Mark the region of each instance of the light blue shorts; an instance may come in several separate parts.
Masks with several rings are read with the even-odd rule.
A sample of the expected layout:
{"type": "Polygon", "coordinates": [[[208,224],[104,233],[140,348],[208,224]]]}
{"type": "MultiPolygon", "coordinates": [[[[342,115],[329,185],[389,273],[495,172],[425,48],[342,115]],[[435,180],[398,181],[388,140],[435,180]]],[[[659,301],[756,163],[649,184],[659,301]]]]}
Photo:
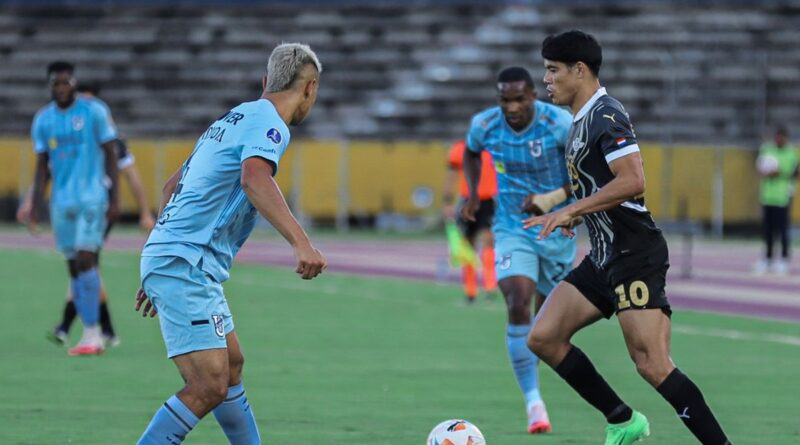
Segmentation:
{"type": "Polygon", "coordinates": [[[106,216],[107,204],[96,204],[82,206],[51,208],[51,220],[57,249],[69,259],[73,259],[77,251],[97,252],[102,248],[106,226],[106,216]]]}
{"type": "Polygon", "coordinates": [[[142,257],[140,263],[142,287],[157,309],[162,333],[169,358],[200,350],[227,348],[226,335],[234,331],[234,326],[231,313],[224,295],[222,286],[198,267],[192,265],[182,258],[171,256],[142,257]]]}
{"type": "Polygon", "coordinates": [[[572,270],[576,254],[576,245],[575,240],[562,235],[558,231],[544,240],[536,240],[537,231],[505,230],[495,228],[495,265],[497,281],[514,276],[526,276],[536,283],[538,291],[546,297],[562,279],[572,270]]]}

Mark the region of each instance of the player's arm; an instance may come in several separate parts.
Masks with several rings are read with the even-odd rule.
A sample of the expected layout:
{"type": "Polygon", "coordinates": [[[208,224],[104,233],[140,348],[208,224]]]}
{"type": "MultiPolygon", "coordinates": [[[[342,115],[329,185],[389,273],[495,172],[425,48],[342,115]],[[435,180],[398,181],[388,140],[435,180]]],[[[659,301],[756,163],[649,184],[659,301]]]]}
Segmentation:
{"type": "Polygon", "coordinates": [[[303,279],[310,279],[315,277],[327,267],[326,260],[319,251],[312,246],[310,239],[292,214],[285,199],[273,177],[274,167],[269,160],[256,156],[245,159],[242,163],[241,185],[249,200],[253,205],[287,241],[294,248],[298,261],[297,273],[301,275],[303,279]]]}
{"type": "Polygon", "coordinates": [[[636,151],[609,162],[609,167],[614,177],[610,182],[593,194],[563,208],[556,212],[531,218],[525,220],[524,227],[528,228],[539,225],[543,226],[537,238],[546,238],[556,227],[568,227],[573,226],[574,219],[581,216],[606,210],[619,206],[623,202],[636,198],[645,193],[645,180],[640,152],[636,151]]]}
{"type": "Polygon", "coordinates": [[[480,204],[478,193],[478,189],[482,165],[481,153],[471,150],[466,145],[464,150],[463,165],[464,175],[468,186],[469,196],[467,201],[462,210],[462,216],[469,221],[475,221],[475,214],[480,204]]]}
{"type": "Polygon", "coordinates": [[[38,219],[37,211],[42,205],[44,198],[44,192],[50,179],[49,164],[49,156],[47,152],[39,152],[37,156],[34,181],[31,193],[32,197],[32,202],[30,214],[28,220],[28,225],[30,230],[35,233],[38,219]]]}
{"type": "Polygon", "coordinates": [[[607,210],[618,206],[624,202],[634,199],[644,194],[645,190],[645,179],[642,160],[639,152],[637,151],[616,159],[609,163],[609,167],[615,178],[595,193],[566,207],[571,215],[575,217],[607,210]]]}
{"type": "Polygon", "coordinates": [[[127,182],[130,187],[138,206],[140,215],[140,226],[145,230],[150,230],[154,227],[154,222],[146,195],[140,177],[136,168],[135,164],[131,164],[121,170],[127,182]]]}
{"type": "Polygon", "coordinates": [[[110,181],[109,192],[109,203],[106,217],[108,222],[116,221],[119,215],[118,188],[118,171],[116,151],[116,146],[117,142],[115,137],[115,139],[107,142],[101,145],[105,155],[105,172],[110,181]]]}
{"type": "Polygon", "coordinates": [[[568,199],[572,192],[571,184],[568,183],[557,189],[543,194],[530,194],[525,200],[522,207],[523,212],[535,215],[541,215],[549,212],[554,207],[560,204],[568,199]]]}
{"type": "Polygon", "coordinates": [[[179,168],[167,181],[162,189],[162,194],[159,202],[159,206],[157,214],[157,217],[160,218],[166,206],[169,202],[180,180],[182,172],[182,168],[179,168]]]}

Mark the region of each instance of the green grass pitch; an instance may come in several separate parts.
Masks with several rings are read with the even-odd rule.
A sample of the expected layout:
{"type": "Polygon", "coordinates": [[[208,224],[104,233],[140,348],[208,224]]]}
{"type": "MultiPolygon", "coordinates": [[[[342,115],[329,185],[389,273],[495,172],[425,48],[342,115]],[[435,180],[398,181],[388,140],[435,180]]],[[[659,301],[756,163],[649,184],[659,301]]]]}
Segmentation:
{"type": "MultiPolygon", "coordinates": [[[[246,358],[245,383],[265,444],[422,445],[431,427],[447,418],[466,418],[482,428],[489,445],[556,444],[601,444],[604,438],[604,421],[545,365],[540,368],[542,390],[555,428],[551,435],[532,437],[525,432],[524,406],[506,355],[504,339],[504,305],[499,301],[463,305],[458,287],[421,282],[327,274],[312,282],[304,282],[288,270],[238,264],[225,287],[246,358]]],[[[123,343],[100,357],[72,357],[43,338],[60,314],[67,276],[62,259],[54,252],[3,250],[0,256],[0,280],[3,284],[0,330],[4,342],[0,374],[0,445],[53,444],[107,445],[134,444],[155,410],[182,385],[173,364],[166,359],[157,321],[138,317],[133,311],[133,295],[138,283],[138,258],[135,254],[105,252],[102,271],[111,296],[112,315],[123,343]]],[[[679,366],[699,384],[735,444],[800,444],[800,325],[678,311],[674,314],[673,356],[679,366]]],[[[650,418],[653,435],[644,444],[667,445],[696,443],[668,406],[637,374],[627,355],[615,320],[590,326],[575,339],[625,400],[650,418]]],[[[189,435],[186,445],[214,445],[228,443],[211,415],[189,435]]]]}

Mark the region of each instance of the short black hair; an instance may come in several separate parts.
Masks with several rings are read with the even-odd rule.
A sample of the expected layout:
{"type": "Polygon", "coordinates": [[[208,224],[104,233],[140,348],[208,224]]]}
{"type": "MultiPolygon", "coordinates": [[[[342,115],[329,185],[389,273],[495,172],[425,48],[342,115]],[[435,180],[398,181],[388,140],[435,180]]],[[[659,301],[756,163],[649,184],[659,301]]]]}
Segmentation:
{"type": "Polygon", "coordinates": [[[56,61],[49,64],[47,68],[47,76],[49,77],[51,74],[61,72],[68,72],[73,75],[74,71],[74,65],[68,62],[62,61],[56,61]]]}
{"type": "Polygon", "coordinates": [[[524,81],[527,86],[534,89],[534,84],[531,76],[529,72],[524,68],[515,66],[516,67],[509,67],[502,70],[498,75],[497,79],[497,83],[504,83],[524,81]]]}
{"type": "Polygon", "coordinates": [[[776,127],[775,134],[777,135],[781,135],[788,138],[789,134],[788,129],[786,125],[784,124],[777,124],[776,127]]]}
{"type": "Polygon", "coordinates": [[[583,61],[596,77],[599,73],[600,67],[602,63],[602,50],[600,45],[595,38],[591,35],[578,30],[573,30],[549,36],[543,40],[541,54],[544,59],[571,64],[583,61]]]}
{"type": "Polygon", "coordinates": [[[100,86],[96,83],[80,83],[77,88],[77,92],[82,93],[88,93],[94,96],[98,96],[100,92],[100,86]]]}

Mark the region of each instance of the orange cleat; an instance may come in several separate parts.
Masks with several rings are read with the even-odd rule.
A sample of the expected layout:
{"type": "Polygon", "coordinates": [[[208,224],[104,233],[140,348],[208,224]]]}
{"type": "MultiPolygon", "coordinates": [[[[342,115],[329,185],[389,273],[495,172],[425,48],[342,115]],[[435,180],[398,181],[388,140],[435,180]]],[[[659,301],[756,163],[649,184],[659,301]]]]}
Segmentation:
{"type": "Polygon", "coordinates": [[[83,344],[78,344],[78,345],[68,350],[68,355],[72,356],[93,355],[99,355],[103,353],[104,349],[101,345],[83,344]]]}
{"type": "Polygon", "coordinates": [[[538,421],[528,426],[528,432],[531,434],[536,434],[549,433],[553,430],[551,424],[547,421],[538,421]]]}

